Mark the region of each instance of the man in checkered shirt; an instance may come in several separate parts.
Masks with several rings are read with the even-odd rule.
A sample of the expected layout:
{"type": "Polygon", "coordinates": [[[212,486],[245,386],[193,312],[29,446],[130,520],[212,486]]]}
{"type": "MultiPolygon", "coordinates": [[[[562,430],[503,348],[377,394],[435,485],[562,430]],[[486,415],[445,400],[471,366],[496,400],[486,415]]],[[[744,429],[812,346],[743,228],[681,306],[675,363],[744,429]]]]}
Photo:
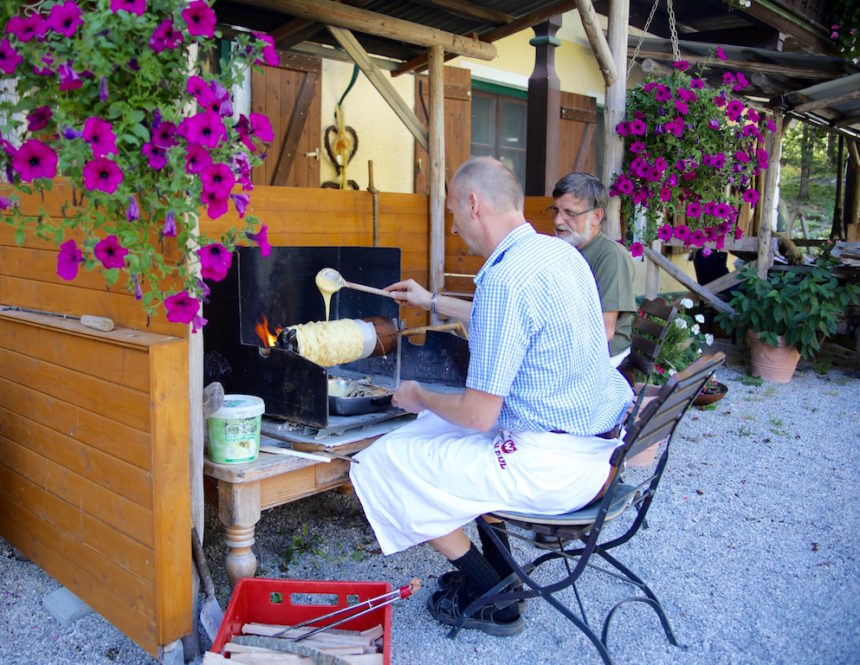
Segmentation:
{"type": "MultiPolygon", "coordinates": [[[[610,364],[598,294],[590,268],[576,249],[558,238],[538,234],[524,217],[522,188],[513,171],[491,158],[473,158],[460,167],[449,186],[448,207],[453,219],[453,232],[462,238],[470,252],[487,258],[475,279],[476,290],[473,302],[429,293],[411,279],[386,287],[402,303],[463,321],[469,326],[470,359],[465,392],[437,393],[413,381],[403,381],[393,397],[393,405],[420,415],[416,420],[383,437],[355,457],[362,463],[351,466],[351,480],[385,555],[427,541],[456,567],[439,578],[440,588],[429,601],[430,613],[445,624],[453,624],[468,603],[512,572],[501,553],[482,535],[483,555],[470,541],[461,527],[494,510],[561,513],[587,505],[601,492],[610,470],[609,457],[619,441],[611,437],[633,398],[628,384],[610,364]]],[[[464,625],[495,635],[514,635],[522,630],[523,622],[516,605],[500,609],[488,605],[478,610],[464,625]]]]}

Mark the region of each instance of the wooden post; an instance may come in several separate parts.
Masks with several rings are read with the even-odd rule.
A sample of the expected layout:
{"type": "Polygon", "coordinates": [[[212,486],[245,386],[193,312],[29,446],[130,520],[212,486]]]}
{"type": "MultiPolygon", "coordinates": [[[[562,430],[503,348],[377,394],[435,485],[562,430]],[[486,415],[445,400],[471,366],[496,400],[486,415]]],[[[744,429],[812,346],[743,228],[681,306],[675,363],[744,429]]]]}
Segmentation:
{"type": "MultiPolygon", "coordinates": [[[[650,255],[646,253],[645,294],[646,299],[653,299],[657,297],[659,289],[659,265],[652,259],[650,255]]],[[[651,243],[651,249],[657,255],[662,256],[661,251],[661,241],[658,238],[651,243]]]]}
{"type": "MultiPolygon", "coordinates": [[[[604,133],[604,158],[601,179],[605,186],[609,186],[615,174],[621,171],[623,160],[623,142],[614,129],[624,119],[626,102],[626,64],[629,14],[629,0],[611,0],[608,24],[608,41],[618,75],[614,83],[606,88],[604,115],[605,120],[604,133]]],[[[613,240],[620,238],[620,199],[612,196],[605,212],[602,231],[613,240]]]]}
{"type": "Polygon", "coordinates": [[[771,244],[772,230],[772,222],[776,208],[776,190],[779,174],[779,166],[784,129],[784,115],[780,109],[774,109],[774,117],[775,131],[770,134],[767,139],[768,159],[768,167],[765,174],[764,195],[762,205],[761,222],[758,233],[758,256],[757,261],[759,278],[766,278],[768,270],[773,262],[773,256],[771,244]]]}
{"type": "Polygon", "coordinates": [[[550,194],[559,176],[558,165],[558,153],[560,118],[560,82],[554,67],[554,49],[562,44],[555,34],[561,26],[561,16],[556,16],[534,27],[535,37],[528,42],[535,47],[535,64],[528,85],[525,194],[529,196],[544,196],[550,194]]]}
{"type": "Polygon", "coordinates": [[[846,188],[851,194],[849,204],[847,207],[847,215],[846,219],[852,224],[857,224],[860,220],[860,151],[856,140],[848,141],[848,146],[850,154],[850,161],[848,171],[849,175],[853,174],[853,178],[849,180],[846,188]]]}
{"type": "Polygon", "coordinates": [[[610,48],[600,28],[598,17],[591,0],[576,0],[577,7],[585,32],[605,81],[606,87],[614,84],[618,76],[618,71],[615,65],[610,48]]]}
{"type": "MultiPolygon", "coordinates": [[[[428,73],[429,77],[429,206],[430,210],[429,269],[429,285],[432,292],[440,292],[444,287],[445,227],[445,154],[444,131],[444,53],[441,46],[435,45],[429,49],[428,73]]],[[[438,316],[431,316],[431,324],[438,324],[438,316]]]]}

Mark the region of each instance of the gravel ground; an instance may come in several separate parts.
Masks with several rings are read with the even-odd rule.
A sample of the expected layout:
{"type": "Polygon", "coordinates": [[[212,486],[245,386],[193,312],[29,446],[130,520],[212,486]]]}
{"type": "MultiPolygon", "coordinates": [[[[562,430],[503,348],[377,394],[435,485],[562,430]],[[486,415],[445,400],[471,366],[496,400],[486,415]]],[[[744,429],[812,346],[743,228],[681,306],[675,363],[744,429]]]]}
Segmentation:
{"type": "MultiPolygon", "coordinates": [[[[614,616],[608,643],[617,662],[677,665],[709,663],[855,663],[860,645],[860,587],[858,538],[860,519],[855,493],[860,486],[858,396],[860,372],[835,368],[822,377],[803,364],[790,385],[752,385],[741,367],[721,368],[717,377],[731,389],[725,399],[707,410],[690,410],[676,434],[668,466],[648,518],[651,525],[616,554],[649,583],[661,601],[683,647],[669,646],[652,611],[642,604],[628,604],[614,616]]],[[[393,607],[392,662],[428,665],[523,663],[602,662],[588,640],[548,604],[530,600],[525,613],[526,629],[514,638],[495,638],[467,630],[452,642],[424,606],[447,562],[425,545],[390,557],[382,557],[355,497],[335,491],[265,512],[256,530],[259,576],[302,579],[383,580],[398,586],[417,576],[423,584],[416,596],[393,607]]],[[[33,563],[17,560],[11,547],[0,538],[3,608],[0,612],[0,663],[153,663],[152,659],[94,612],[64,629],[44,610],[41,600],[60,585],[33,563]]],[[[593,621],[628,592],[620,582],[588,571],[579,586],[593,621]]],[[[207,508],[205,549],[223,607],[230,598],[223,564],[224,534],[214,510],[207,508]]]]}

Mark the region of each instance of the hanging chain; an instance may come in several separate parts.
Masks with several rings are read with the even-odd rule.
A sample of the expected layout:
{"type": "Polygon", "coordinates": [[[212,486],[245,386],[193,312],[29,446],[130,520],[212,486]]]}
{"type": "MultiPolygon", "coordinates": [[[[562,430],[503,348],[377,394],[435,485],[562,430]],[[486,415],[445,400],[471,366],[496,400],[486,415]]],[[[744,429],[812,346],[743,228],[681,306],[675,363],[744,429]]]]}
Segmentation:
{"type": "Polygon", "coordinates": [[[659,4],[660,0],[654,0],[650,13],[644,26],[627,69],[627,75],[628,79],[646,35],[656,11],[657,7],[659,4]]]}
{"type": "Polygon", "coordinates": [[[673,7],[672,0],[667,0],[667,8],[668,12],[671,42],[673,56],[673,60],[677,62],[681,60],[680,52],[678,42],[678,37],[676,27],[676,21],[673,7]]]}

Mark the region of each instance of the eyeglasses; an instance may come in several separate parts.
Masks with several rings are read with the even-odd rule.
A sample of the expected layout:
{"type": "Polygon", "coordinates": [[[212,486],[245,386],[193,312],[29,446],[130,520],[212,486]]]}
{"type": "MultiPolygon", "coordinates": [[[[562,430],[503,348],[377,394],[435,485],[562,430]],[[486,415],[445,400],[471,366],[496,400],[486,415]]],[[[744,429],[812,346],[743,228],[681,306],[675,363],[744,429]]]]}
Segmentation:
{"type": "Polygon", "coordinates": [[[555,206],[550,206],[546,208],[546,212],[550,214],[553,219],[560,214],[565,221],[569,223],[574,221],[578,217],[597,209],[593,208],[581,211],[575,211],[567,209],[561,209],[555,206]]]}

